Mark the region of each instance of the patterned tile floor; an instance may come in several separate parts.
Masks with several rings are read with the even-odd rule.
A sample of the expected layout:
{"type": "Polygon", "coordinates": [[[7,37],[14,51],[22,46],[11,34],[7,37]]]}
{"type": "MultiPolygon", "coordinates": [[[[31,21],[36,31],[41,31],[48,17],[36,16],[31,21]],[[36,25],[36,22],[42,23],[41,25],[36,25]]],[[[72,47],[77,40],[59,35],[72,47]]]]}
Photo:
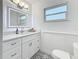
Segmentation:
{"type": "Polygon", "coordinates": [[[55,59],[53,58],[49,55],[47,55],[47,54],[40,51],[39,51],[30,59],[55,59]]]}

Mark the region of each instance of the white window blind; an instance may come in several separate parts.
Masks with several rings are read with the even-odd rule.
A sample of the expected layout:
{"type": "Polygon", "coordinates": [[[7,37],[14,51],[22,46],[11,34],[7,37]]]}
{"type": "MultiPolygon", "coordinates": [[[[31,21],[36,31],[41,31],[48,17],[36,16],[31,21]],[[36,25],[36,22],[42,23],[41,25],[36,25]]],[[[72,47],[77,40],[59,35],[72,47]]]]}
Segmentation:
{"type": "Polygon", "coordinates": [[[44,15],[45,21],[54,21],[57,20],[55,21],[59,20],[57,21],[62,20],[66,20],[67,16],[67,10],[68,12],[67,8],[67,4],[62,4],[60,5],[48,8],[45,8],[44,11],[44,15]]]}

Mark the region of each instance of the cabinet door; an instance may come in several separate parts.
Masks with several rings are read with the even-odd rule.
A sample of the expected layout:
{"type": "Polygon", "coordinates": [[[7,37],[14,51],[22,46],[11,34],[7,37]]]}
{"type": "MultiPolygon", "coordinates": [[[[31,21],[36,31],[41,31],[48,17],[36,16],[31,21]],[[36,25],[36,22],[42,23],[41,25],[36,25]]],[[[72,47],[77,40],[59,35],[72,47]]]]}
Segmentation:
{"type": "Polygon", "coordinates": [[[29,50],[28,41],[27,43],[22,45],[22,59],[29,59],[28,54],[29,54],[29,50]]]}
{"type": "Polygon", "coordinates": [[[34,55],[40,48],[40,38],[35,38],[37,39],[33,40],[33,47],[34,55]]]}
{"type": "Polygon", "coordinates": [[[28,42],[28,53],[29,51],[28,56],[30,58],[34,55],[33,48],[33,40],[32,40],[28,42]]]}
{"type": "Polygon", "coordinates": [[[31,39],[30,41],[27,41],[24,45],[23,43],[22,50],[22,59],[30,59],[33,55],[33,46],[32,48],[33,44],[31,39]]]}
{"type": "Polygon", "coordinates": [[[30,58],[39,50],[40,46],[39,47],[40,42],[40,38],[36,38],[38,39],[34,39],[28,42],[29,43],[28,46],[28,53],[29,51],[28,56],[30,58]]]}

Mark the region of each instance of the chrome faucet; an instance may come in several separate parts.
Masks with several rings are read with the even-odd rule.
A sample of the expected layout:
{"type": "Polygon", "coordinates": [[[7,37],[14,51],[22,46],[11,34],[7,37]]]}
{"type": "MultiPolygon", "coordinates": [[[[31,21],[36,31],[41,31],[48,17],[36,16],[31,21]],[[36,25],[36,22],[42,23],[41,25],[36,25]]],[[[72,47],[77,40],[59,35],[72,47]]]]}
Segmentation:
{"type": "Polygon", "coordinates": [[[24,31],[24,27],[21,27],[21,33],[25,32],[24,31]]]}

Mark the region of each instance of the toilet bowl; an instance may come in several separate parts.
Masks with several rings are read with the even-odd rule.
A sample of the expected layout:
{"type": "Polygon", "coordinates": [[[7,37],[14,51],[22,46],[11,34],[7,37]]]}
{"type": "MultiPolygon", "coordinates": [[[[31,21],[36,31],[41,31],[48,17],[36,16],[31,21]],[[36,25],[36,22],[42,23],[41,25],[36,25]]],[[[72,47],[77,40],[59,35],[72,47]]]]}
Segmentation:
{"type": "Polygon", "coordinates": [[[78,43],[76,42],[73,43],[74,50],[74,54],[73,59],[78,59],[78,43]]]}
{"type": "Polygon", "coordinates": [[[70,59],[70,54],[67,52],[60,50],[53,50],[52,53],[52,57],[54,57],[54,59],[70,59]]]}

